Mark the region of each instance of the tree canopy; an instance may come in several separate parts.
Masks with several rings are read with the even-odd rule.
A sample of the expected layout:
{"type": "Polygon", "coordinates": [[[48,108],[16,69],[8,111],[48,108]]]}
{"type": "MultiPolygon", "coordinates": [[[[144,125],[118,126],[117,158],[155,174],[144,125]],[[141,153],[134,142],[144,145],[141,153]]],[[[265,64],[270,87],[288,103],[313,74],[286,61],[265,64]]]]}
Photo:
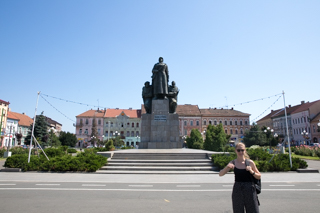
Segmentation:
{"type": "Polygon", "coordinates": [[[222,124],[220,124],[216,126],[209,124],[209,125],[206,132],[206,137],[204,143],[204,148],[205,150],[216,151],[224,151],[224,148],[227,143],[229,138],[230,138],[230,135],[227,135],[224,130],[222,124]]]}
{"type": "Polygon", "coordinates": [[[186,139],[187,144],[188,148],[201,149],[203,149],[203,139],[201,134],[199,130],[197,129],[192,129],[190,134],[190,138],[189,135],[186,139]]]}
{"type": "MultiPolygon", "coordinates": [[[[45,117],[42,112],[41,115],[37,115],[36,117],[34,130],[34,134],[35,138],[39,139],[41,141],[37,141],[43,146],[45,146],[47,145],[48,135],[47,126],[47,122],[45,121],[45,117]]],[[[31,124],[29,128],[29,130],[28,134],[26,138],[25,144],[29,145],[31,137],[33,124],[31,124]]]]}
{"type": "Polygon", "coordinates": [[[60,133],[59,140],[61,143],[61,145],[66,146],[75,147],[76,143],[77,143],[77,139],[75,134],[69,132],[65,132],[63,131],[61,132],[60,133]]]}

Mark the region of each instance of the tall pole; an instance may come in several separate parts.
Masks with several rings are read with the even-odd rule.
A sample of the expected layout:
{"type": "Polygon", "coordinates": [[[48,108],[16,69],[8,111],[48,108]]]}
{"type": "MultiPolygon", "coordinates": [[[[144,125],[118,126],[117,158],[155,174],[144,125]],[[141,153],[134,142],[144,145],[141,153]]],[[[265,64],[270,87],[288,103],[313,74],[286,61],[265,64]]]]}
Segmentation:
{"type": "Polygon", "coordinates": [[[108,140],[109,142],[110,129],[110,121],[108,121],[108,140]]]}
{"type": "Polygon", "coordinates": [[[283,90],[283,95],[284,105],[285,113],[286,127],[288,142],[289,156],[290,162],[290,166],[292,169],[292,162],[291,155],[290,140],[288,126],[287,114],[285,100],[285,94],[283,90]]]}
{"type": "Polygon", "coordinates": [[[3,113],[4,109],[2,109],[1,113],[1,117],[0,130],[0,148],[2,145],[2,138],[1,140],[2,132],[2,125],[3,121],[2,123],[3,119],[3,113]]]}
{"type": "Polygon", "coordinates": [[[34,117],[32,130],[31,135],[30,145],[29,148],[28,163],[30,162],[30,158],[32,147],[32,142],[34,133],[34,129],[35,125],[36,117],[38,102],[40,93],[40,90],[38,93],[37,100],[36,104],[34,117]]]}

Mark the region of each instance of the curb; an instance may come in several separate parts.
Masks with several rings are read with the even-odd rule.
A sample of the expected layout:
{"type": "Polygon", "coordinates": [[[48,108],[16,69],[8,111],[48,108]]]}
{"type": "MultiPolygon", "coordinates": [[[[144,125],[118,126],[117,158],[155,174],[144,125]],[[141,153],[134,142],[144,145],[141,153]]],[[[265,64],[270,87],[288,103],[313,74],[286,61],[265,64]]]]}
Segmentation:
{"type": "Polygon", "coordinates": [[[297,172],[300,173],[319,173],[319,170],[310,168],[311,169],[297,169],[297,172]]]}
{"type": "Polygon", "coordinates": [[[5,169],[1,169],[0,171],[3,172],[21,172],[21,169],[19,168],[3,168],[5,169]]]}

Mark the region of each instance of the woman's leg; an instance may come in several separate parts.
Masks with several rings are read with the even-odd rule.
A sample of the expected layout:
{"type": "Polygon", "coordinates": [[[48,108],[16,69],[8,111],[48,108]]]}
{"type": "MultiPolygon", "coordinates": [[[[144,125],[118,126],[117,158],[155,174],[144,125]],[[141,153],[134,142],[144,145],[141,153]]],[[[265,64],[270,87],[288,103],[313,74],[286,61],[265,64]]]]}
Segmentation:
{"type": "Polygon", "coordinates": [[[233,212],[236,213],[244,213],[244,202],[242,190],[241,183],[235,182],[234,186],[233,187],[232,198],[233,212]]]}
{"type": "Polygon", "coordinates": [[[259,213],[259,208],[257,196],[254,186],[252,186],[252,183],[248,183],[250,182],[246,183],[245,187],[243,187],[244,201],[245,208],[247,213],[259,213]]]}

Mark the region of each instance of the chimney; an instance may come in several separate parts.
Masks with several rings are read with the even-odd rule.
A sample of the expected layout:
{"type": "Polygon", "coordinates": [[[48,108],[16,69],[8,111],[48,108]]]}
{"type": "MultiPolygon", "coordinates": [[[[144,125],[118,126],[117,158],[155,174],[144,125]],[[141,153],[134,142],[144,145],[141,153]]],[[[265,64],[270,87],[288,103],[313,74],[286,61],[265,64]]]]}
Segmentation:
{"type": "Polygon", "coordinates": [[[305,101],[301,101],[301,105],[306,103],[305,102],[305,101]]]}
{"type": "Polygon", "coordinates": [[[130,110],[132,110],[131,106],[129,109],[130,110]]]}
{"type": "Polygon", "coordinates": [[[289,105],[289,108],[291,108],[291,105],[289,105]]]}
{"type": "Polygon", "coordinates": [[[235,109],[233,108],[232,106],[231,110],[235,109]]]}
{"type": "Polygon", "coordinates": [[[25,112],[21,113],[24,115],[25,115],[25,112]]]}

